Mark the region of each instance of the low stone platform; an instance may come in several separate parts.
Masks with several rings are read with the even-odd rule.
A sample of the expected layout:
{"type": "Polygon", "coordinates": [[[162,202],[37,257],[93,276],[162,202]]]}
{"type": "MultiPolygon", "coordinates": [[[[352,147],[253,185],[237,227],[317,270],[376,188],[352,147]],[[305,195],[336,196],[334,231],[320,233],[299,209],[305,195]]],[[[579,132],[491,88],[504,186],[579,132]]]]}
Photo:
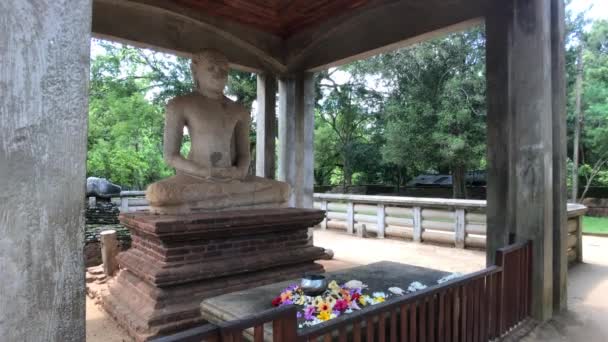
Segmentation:
{"type": "MultiPolygon", "coordinates": [[[[328,281],[335,280],[340,284],[354,279],[359,280],[368,285],[370,291],[387,291],[389,287],[396,286],[406,290],[412,282],[417,281],[428,286],[438,285],[436,281],[450,273],[433,269],[386,261],[361,266],[325,273],[328,281]]],[[[271,301],[290,285],[299,284],[300,278],[293,279],[222,295],[204,300],[200,306],[202,317],[213,324],[241,319],[272,308],[271,301]]],[[[264,328],[265,341],[272,341],[272,328],[271,324],[265,324],[264,328]]],[[[253,339],[253,331],[245,331],[245,337],[249,340],[253,339]]]]}
{"type": "Polygon", "coordinates": [[[321,221],[324,216],[323,210],[284,208],[227,211],[174,216],[145,213],[120,214],[120,220],[132,233],[132,248],[118,256],[121,271],[110,285],[109,292],[103,299],[104,308],[139,341],[185,329],[203,322],[198,305],[203,299],[231,292],[298,277],[307,272],[323,272],[323,267],[314,261],[328,257],[323,248],[314,247],[308,233],[308,229],[321,221]]]}

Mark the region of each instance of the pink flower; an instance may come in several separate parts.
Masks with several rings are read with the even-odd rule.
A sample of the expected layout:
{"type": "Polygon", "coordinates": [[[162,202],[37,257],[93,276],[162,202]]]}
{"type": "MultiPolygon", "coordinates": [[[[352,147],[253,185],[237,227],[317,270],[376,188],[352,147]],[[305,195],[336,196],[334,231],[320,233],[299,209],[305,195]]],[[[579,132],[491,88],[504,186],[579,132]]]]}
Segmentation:
{"type": "Polygon", "coordinates": [[[282,301],[281,298],[282,297],[276,297],[272,302],[272,306],[276,307],[280,305],[282,301]]]}
{"type": "Polygon", "coordinates": [[[347,301],[340,299],[342,300],[337,300],[335,304],[333,309],[340,312],[343,312],[348,309],[349,306],[347,301]]]}

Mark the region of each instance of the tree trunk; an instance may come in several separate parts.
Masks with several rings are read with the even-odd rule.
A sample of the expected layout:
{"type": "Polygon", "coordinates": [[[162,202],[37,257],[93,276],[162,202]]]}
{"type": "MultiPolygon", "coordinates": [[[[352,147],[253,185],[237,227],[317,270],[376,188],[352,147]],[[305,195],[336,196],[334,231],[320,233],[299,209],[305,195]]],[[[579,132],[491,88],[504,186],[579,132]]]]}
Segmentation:
{"type": "Polygon", "coordinates": [[[578,192],[578,182],[579,178],[578,176],[579,154],[579,143],[581,131],[581,126],[583,119],[582,102],[583,84],[583,73],[584,69],[583,62],[583,47],[581,42],[578,53],[578,63],[577,67],[575,95],[576,96],[575,111],[575,125],[573,147],[573,159],[572,182],[572,191],[571,198],[572,202],[577,202],[578,192]]]}
{"type": "Polygon", "coordinates": [[[453,198],[462,199],[466,198],[466,168],[463,166],[454,166],[452,169],[453,196],[453,198]]]}

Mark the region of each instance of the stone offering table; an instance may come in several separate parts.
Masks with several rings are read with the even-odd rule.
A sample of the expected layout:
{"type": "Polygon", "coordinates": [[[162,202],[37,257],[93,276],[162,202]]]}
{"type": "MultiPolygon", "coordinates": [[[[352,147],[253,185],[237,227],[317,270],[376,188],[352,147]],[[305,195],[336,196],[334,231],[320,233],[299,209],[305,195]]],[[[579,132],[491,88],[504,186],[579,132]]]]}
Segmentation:
{"type": "MultiPolygon", "coordinates": [[[[336,280],[340,285],[350,280],[359,280],[368,285],[368,292],[381,291],[388,293],[388,288],[396,286],[406,290],[412,282],[417,281],[428,286],[437,285],[437,280],[449,274],[442,271],[392,262],[384,261],[362,266],[326,273],[328,281],[336,280]]],[[[288,281],[284,281],[209,298],[204,300],[200,305],[202,317],[213,324],[241,319],[272,308],[271,301],[290,285],[299,284],[301,278],[295,278],[288,281]]],[[[271,324],[264,324],[265,341],[272,341],[272,328],[271,324]]],[[[244,336],[249,340],[253,340],[252,330],[246,330],[244,336]]]]}
{"type": "Polygon", "coordinates": [[[103,299],[103,305],[138,341],[189,327],[203,322],[199,309],[200,302],[206,298],[275,282],[299,277],[307,272],[323,272],[323,267],[314,261],[326,257],[325,249],[313,246],[307,230],[321,221],[324,216],[323,210],[284,208],[280,209],[264,209],[240,210],[180,215],[156,215],[148,213],[135,213],[121,214],[120,220],[132,233],[132,248],[118,255],[118,261],[122,270],[110,286],[109,293],[103,299]]]}

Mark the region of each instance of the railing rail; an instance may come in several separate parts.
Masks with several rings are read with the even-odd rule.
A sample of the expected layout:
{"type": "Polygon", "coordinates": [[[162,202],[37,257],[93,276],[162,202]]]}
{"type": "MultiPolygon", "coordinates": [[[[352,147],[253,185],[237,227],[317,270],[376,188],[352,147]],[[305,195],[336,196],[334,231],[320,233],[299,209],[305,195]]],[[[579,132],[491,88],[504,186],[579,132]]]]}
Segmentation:
{"type": "MultiPolygon", "coordinates": [[[[522,242],[498,250],[496,256],[497,264],[469,275],[351,313],[305,329],[297,329],[296,307],[292,306],[271,309],[249,317],[220,324],[214,330],[212,325],[207,325],[207,331],[213,331],[209,336],[209,341],[225,342],[242,341],[244,332],[248,331],[254,342],[266,341],[270,338],[264,335],[264,324],[272,324],[273,342],[284,341],[355,341],[459,341],[489,341],[505,335],[511,329],[527,319],[530,315],[532,248],[531,242],[522,242]]],[[[172,337],[168,337],[156,342],[193,341],[190,339],[166,339],[172,337]]],[[[186,334],[187,338],[196,333],[186,334]]],[[[198,341],[207,339],[199,337],[198,341]]]]}
{"type": "MultiPolygon", "coordinates": [[[[380,196],[315,193],[313,206],[326,211],[326,218],[318,225],[322,229],[334,229],[361,236],[375,236],[379,238],[387,237],[412,240],[416,242],[427,242],[452,245],[459,248],[486,248],[486,200],[474,200],[402,197],[398,196],[380,196]]],[[[582,261],[582,223],[581,218],[587,210],[585,206],[578,204],[567,204],[569,237],[565,252],[569,261],[582,261]]]]}

